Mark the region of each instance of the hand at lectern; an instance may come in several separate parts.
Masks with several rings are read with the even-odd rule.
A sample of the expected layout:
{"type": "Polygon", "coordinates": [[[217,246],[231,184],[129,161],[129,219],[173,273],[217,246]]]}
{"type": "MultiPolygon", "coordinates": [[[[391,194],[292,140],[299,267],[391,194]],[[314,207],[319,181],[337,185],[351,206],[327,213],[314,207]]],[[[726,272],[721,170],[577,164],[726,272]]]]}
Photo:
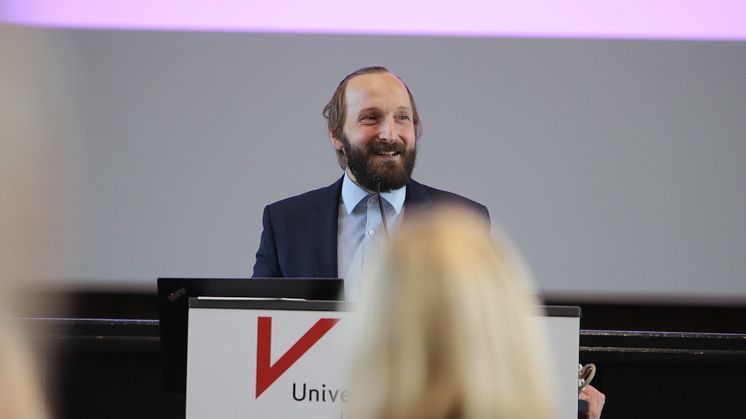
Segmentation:
{"type": "Polygon", "coordinates": [[[588,419],[599,419],[601,415],[605,401],[606,396],[601,392],[596,389],[590,385],[586,385],[582,390],[579,395],[579,399],[588,402],[588,419]]]}

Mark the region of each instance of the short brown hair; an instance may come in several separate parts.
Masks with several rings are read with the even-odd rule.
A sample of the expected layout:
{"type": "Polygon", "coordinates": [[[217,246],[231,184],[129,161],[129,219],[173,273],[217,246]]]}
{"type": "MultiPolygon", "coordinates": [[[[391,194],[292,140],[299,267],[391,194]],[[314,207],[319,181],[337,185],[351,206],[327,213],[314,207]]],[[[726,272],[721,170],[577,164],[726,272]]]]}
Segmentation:
{"type": "MultiPolygon", "coordinates": [[[[410,99],[413,116],[413,120],[415,131],[415,137],[417,141],[422,133],[422,128],[414,97],[405,82],[395,74],[385,67],[381,66],[367,66],[354,71],[343,78],[334,92],[331,99],[324,108],[322,114],[327,121],[328,131],[335,138],[341,138],[346,117],[346,103],[345,96],[347,84],[349,80],[357,76],[368,74],[381,73],[390,73],[399,79],[405,87],[410,99]]],[[[342,169],[346,169],[346,164],[343,152],[337,149],[337,158],[342,169]]]]}

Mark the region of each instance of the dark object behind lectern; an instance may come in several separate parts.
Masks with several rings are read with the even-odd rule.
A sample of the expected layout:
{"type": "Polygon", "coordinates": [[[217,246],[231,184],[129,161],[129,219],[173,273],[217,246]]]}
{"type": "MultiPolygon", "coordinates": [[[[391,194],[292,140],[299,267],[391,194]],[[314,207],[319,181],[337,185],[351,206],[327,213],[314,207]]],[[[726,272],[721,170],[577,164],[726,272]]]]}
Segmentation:
{"type": "Polygon", "coordinates": [[[164,389],[168,391],[186,392],[188,300],[193,297],[243,297],[266,298],[293,298],[311,300],[343,300],[343,279],[273,278],[252,279],[242,278],[158,278],[158,299],[159,321],[162,368],[164,389]]]}

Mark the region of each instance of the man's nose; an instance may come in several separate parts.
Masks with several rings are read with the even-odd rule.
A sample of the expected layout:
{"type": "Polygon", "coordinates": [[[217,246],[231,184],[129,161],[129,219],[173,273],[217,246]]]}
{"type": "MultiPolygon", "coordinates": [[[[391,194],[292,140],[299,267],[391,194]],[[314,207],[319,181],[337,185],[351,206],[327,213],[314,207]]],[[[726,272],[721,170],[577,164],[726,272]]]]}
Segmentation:
{"type": "Polygon", "coordinates": [[[384,141],[391,142],[395,141],[397,137],[396,128],[394,117],[390,116],[383,119],[380,128],[379,136],[380,140],[384,141]]]}

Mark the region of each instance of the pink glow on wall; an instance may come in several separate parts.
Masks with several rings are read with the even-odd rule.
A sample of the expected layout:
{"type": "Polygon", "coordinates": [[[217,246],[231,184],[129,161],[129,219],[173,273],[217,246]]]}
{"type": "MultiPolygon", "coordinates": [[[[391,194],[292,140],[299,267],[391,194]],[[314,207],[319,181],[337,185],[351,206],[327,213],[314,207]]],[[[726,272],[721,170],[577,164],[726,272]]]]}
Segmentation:
{"type": "Polygon", "coordinates": [[[276,0],[272,2],[228,0],[95,0],[0,0],[0,22],[49,27],[133,29],[238,31],[261,32],[481,36],[615,38],[746,40],[746,0],[618,0],[614,1],[582,0],[553,1],[549,0],[422,0],[418,2],[399,0],[378,0],[374,2],[349,2],[338,0],[276,0]]]}

